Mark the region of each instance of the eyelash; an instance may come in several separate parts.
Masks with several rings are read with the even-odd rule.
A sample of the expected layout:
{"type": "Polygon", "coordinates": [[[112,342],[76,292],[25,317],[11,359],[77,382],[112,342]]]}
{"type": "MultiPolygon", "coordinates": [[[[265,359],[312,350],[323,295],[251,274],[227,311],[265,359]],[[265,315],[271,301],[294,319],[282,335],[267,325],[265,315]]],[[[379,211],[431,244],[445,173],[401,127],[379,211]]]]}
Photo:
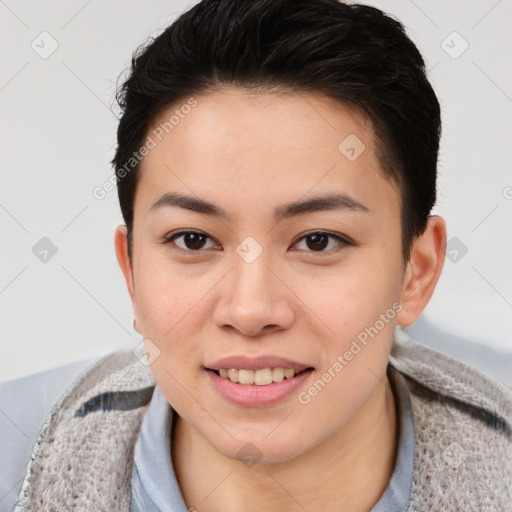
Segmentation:
{"type": "MultiPolygon", "coordinates": [[[[320,235],[327,236],[336,240],[342,244],[336,248],[328,250],[312,251],[314,250],[306,250],[306,252],[316,253],[319,254],[330,253],[334,250],[335,251],[347,246],[353,245],[353,243],[339,235],[326,231],[314,231],[301,236],[296,243],[298,243],[303,240],[314,235],[320,235]]],[[[183,230],[175,233],[164,238],[160,243],[165,245],[184,235],[189,234],[196,234],[211,239],[208,235],[199,231],[189,230],[183,230]]],[[[176,247],[183,252],[192,253],[198,253],[205,251],[202,249],[197,250],[185,249],[180,247],[176,247]]]]}

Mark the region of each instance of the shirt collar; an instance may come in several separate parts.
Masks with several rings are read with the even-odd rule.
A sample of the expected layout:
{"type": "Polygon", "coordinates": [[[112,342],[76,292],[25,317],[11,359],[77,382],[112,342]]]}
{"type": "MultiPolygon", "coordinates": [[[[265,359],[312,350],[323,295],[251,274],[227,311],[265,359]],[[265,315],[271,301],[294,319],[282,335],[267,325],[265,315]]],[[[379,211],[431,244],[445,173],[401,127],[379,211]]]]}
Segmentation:
{"type": "Polygon", "coordinates": [[[390,482],[376,505],[372,508],[371,512],[404,512],[408,510],[409,506],[413,476],[413,471],[414,451],[415,441],[409,391],[407,385],[403,376],[393,367],[389,364],[388,369],[388,376],[395,398],[397,406],[399,419],[398,426],[399,430],[398,451],[394,469],[390,482]]]}

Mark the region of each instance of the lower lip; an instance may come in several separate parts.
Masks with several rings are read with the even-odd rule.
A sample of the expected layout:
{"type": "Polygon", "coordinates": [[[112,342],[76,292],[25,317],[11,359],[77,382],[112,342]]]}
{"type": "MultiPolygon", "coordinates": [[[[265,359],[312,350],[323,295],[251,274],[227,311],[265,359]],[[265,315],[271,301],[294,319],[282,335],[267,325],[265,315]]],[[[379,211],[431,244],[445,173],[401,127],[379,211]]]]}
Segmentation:
{"type": "Polygon", "coordinates": [[[228,379],[221,377],[211,370],[205,370],[216,389],[224,398],[233,403],[240,406],[253,407],[262,407],[272,405],[277,403],[294,393],[311,375],[314,371],[310,370],[305,371],[290,379],[284,379],[283,381],[262,386],[256,385],[246,385],[235,383],[228,379]]]}

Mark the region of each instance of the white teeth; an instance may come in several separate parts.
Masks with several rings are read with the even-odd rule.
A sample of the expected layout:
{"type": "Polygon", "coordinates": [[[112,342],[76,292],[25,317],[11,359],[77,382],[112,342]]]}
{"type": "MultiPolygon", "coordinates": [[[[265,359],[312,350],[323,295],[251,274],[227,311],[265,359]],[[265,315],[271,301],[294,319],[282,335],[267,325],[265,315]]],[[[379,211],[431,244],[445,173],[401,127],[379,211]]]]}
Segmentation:
{"type": "Polygon", "coordinates": [[[295,369],[275,368],[268,368],[256,370],[248,369],[231,369],[219,369],[219,375],[223,378],[229,379],[231,382],[247,385],[267,385],[276,382],[280,382],[286,379],[293,378],[297,372],[295,369]]]}
{"type": "Polygon", "coordinates": [[[279,382],[283,380],[285,375],[285,370],[282,368],[274,368],[272,371],[272,381],[275,382],[279,382]]]}
{"type": "Polygon", "coordinates": [[[295,370],[293,369],[285,369],[284,372],[284,377],[288,379],[294,377],[295,373],[295,370]]]}
{"type": "Polygon", "coordinates": [[[254,380],[255,385],[267,385],[272,383],[273,379],[272,374],[273,376],[272,369],[268,368],[264,368],[266,369],[257,370],[253,373],[255,374],[254,380]]]}
{"type": "Polygon", "coordinates": [[[242,384],[248,384],[246,385],[252,384],[254,383],[255,375],[255,374],[254,370],[241,369],[239,370],[238,371],[238,382],[242,384]]]}

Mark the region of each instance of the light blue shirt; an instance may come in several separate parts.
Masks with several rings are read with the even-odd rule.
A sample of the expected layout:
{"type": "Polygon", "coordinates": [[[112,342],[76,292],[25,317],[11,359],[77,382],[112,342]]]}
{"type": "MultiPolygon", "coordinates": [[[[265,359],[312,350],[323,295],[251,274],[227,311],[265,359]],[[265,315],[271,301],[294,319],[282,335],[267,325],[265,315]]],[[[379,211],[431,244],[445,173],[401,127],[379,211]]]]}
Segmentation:
{"type": "MultiPolygon", "coordinates": [[[[173,410],[157,384],[142,423],[134,454],[134,466],[132,474],[132,494],[130,512],[188,512],[178,485],[170,454],[170,438],[173,410]]],[[[370,512],[405,512],[408,507],[412,482],[414,446],[415,442],[410,404],[409,392],[402,375],[390,366],[389,376],[398,406],[400,421],[400,434],[397,459],[390,483],[378,502],[370,512]]]]}

